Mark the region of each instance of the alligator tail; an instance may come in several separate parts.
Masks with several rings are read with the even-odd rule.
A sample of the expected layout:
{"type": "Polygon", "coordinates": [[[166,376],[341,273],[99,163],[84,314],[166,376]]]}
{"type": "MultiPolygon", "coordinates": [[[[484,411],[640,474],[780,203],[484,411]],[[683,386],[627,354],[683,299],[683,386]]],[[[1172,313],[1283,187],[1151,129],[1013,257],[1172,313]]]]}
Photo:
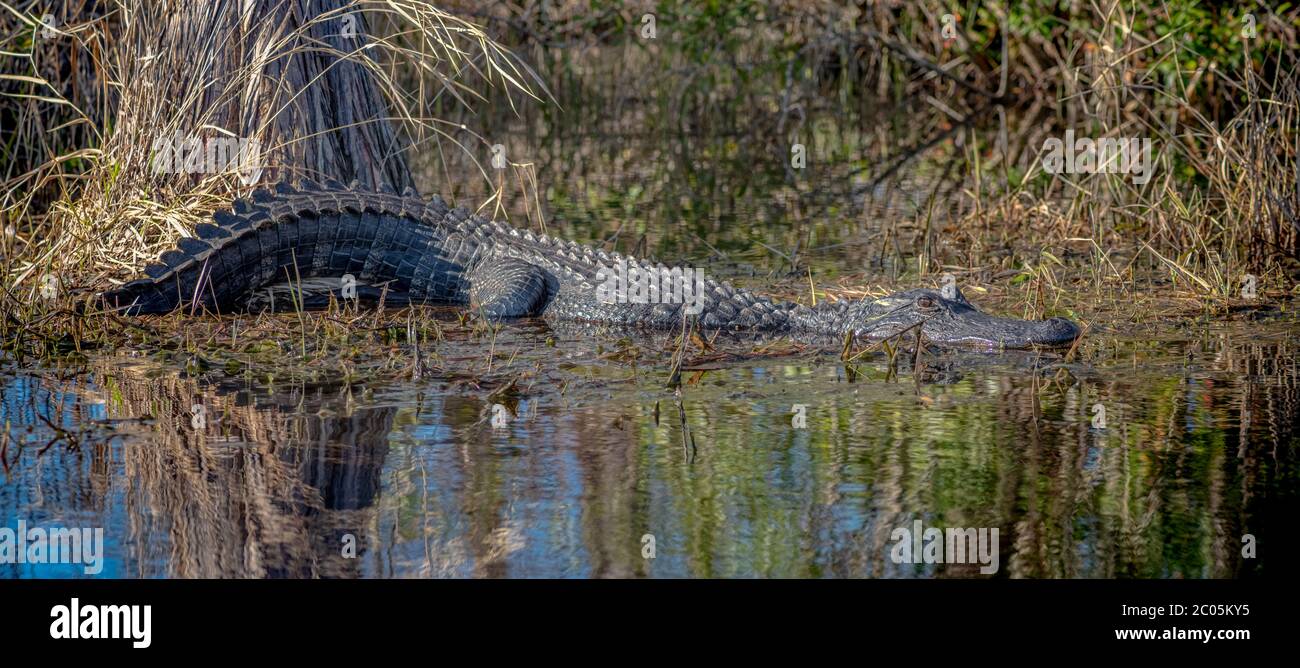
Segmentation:
{"type": "Polygon", "coordinates": [[[362,284],[391,283],[392,290],[405,292],[413,297],[448,298],[449,282],[429,279],[458,269],[465,258],[447,256],[436,241],[445,222],[459,223],[470,217],[464,209],[452,209],[438,196],[425,202],[414,192],[357,192],[333,181],[322,186],[305,180],[295,187],[283,183],[234,202],[231,210],[216,212],[211,223],[198,224],[193,237],[180,239],[177,248],[162,253],[158,262],[145,268],[146,277],[100,295],[105,306],[127,315],[169,312],[181,307],[221,312],[237,309],[241,302],[260,287],[277,282],[292,282],[310,277],[340,277],[351,274],[362,284]]]}

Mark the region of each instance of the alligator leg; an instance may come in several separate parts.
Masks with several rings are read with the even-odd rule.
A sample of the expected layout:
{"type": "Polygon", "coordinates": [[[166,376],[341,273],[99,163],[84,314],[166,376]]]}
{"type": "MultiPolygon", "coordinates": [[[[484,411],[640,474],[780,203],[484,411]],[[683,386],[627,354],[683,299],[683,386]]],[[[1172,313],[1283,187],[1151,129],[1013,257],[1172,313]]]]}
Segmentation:
{"type": "Polygon", "coordinates": [[[491,318],[523,317],[537,315],[545,303],[548,292],[546,272],[537,266],[515,258],[492,257],[483,261],[469,273],[471,305],[491,318]]]}

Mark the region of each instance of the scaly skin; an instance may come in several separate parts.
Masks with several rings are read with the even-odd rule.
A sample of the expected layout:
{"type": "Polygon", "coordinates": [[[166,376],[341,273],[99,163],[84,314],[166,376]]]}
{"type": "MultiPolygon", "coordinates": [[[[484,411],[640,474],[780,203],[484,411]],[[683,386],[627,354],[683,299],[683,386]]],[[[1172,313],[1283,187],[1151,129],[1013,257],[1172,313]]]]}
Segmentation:
{"type": "Polygon", "coordinates": [[[672,269],[542,235],[535,235],[449,206],[437,196],[426,202],[411,194],[357,192],[333,183],[324,188],[309,182],[295,188],[284,184],[235,202],[232,212],[216,213],[213,224],[199,225],[195,237],[181,240],[179,249],[162,253],[161,263],[145,268],[149,277],[101,295],[106,304],[129,315],[170,312],[180,307],[217,312],[239,311],[259,289],[273,284],[355,276],[358,295],[374,297],[384,283],[387,303],[432,303],[470,305],[496,318],[529,316],[664,329],[682,326],[684,308],[705,328],[772,333],[882,338],[899,334],[917,325],[931,342],[996,347],[1069,344],[1079,335],[1078,327],[1062,319],[1035,322],[991,317],[975,309],[958,291],[947,300],[940,292],[924,289],[901,292],[881,299],[819,304],[815,307],[774,301],[714,280],[703,280],[693,303],[612,303],[598,290],[620,265],[641,272],[658,285],[672,269]]]}

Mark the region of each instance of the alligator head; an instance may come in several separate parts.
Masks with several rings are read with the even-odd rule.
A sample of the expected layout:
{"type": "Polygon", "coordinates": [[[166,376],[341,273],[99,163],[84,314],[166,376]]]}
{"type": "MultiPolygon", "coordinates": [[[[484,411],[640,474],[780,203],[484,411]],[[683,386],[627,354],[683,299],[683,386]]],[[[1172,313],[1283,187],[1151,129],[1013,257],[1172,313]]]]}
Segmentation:
{"type": "Polygon", "coordinates": [[[873,300],[868,299],[854,304],[849,309],[853,331],[857,336],[878,339],[897,335],[918,326],[927,340],[940,344],[984,348],[1029,348],[1035,346],[1063,346],[1071,344],[1081,334],[1078,326],[1064,318],[1033,321],[991,316],[974,307],[960,291],[954,288],[951,298],[945,298],[939,290],[913,289],[873,300]]]}

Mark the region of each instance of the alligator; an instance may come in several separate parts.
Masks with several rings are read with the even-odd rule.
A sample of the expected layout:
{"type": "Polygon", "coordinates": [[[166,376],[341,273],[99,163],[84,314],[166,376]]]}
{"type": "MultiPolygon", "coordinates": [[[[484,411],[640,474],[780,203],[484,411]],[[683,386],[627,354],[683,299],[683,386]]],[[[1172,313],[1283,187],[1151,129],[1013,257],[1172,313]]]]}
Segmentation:
{"type": "Polygon", "coordinates": [[[958,289],[912,289],[876,299],[821,301],[812,306],[773,300],[713,279],[681,280],[691,273],[524,230],[449,205],[440,197],[423,200],[414,192],[368,192],[334,182],[302,182],[259,189],[215,215],[143,271],[148,276],[99,295],[105,306],[127,316],[166,313],[182,308],[217,313],[247,310],[253,296],[268,285],[329,280],[335,286],[324,297],[357,297],[392,304],[445,304],[469,306],[491,319],[534,317],[656,329],[681,328],[689,315],[702,329],[742,331],[801,337],[884,339],[918,330],[931,343],[996,349],[1069,345],[1080,335],[1080,328],[1063,318],[1034,321],[996,317],[976,309],[958,289]],[[660,299],[626,299],[607,290],[620,271],[638,275],[644,284],[664,286],[660,299]],[[687,284],[677,299],[669,288],[676,280],[687,284]]]}

